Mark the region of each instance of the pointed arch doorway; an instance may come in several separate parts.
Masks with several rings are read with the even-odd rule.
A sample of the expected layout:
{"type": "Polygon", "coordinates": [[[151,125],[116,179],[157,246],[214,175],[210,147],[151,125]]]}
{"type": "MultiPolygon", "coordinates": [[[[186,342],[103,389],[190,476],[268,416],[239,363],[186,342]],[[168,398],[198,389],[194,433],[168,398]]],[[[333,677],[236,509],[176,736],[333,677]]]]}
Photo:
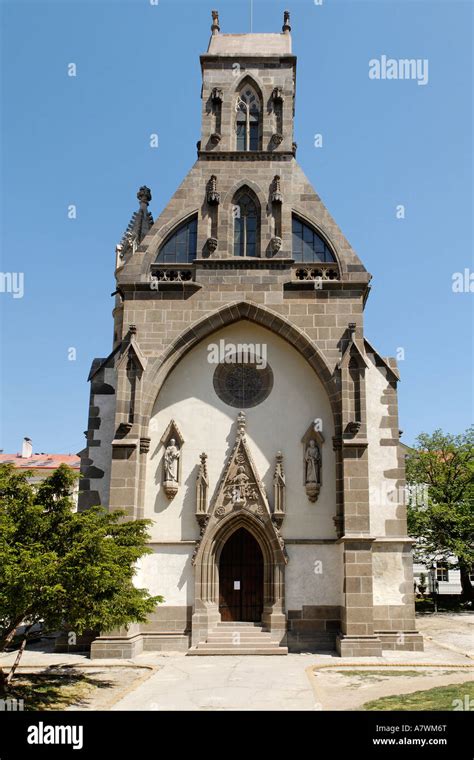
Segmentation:
{"type": "Polygon", "coordinates": [[[261,622],[262,618],[264,599],[264,561],[262,552],[258,542],[251,533],[241,526],[228,538],[221,551],[219,561],[219,611],[221,615],[221,620],[227,622],[261,622]]]}

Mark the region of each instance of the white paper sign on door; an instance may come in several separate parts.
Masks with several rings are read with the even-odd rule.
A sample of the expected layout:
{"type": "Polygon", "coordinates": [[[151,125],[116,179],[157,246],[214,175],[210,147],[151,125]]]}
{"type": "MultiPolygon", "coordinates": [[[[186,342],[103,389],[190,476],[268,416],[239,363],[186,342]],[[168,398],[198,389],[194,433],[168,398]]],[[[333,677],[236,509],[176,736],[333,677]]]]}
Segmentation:
{"type": "Polygon", "coordinates": [[[240,581],[234,581],[234,590],[240,590],[240,581]]]}

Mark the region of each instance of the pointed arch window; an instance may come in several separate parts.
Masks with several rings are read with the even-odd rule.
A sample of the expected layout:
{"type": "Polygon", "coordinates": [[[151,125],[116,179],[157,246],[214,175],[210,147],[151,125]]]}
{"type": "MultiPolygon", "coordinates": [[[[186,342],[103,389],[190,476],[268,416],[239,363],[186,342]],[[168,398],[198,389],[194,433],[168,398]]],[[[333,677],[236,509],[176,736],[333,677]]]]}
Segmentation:
{"type": "Polygon", "coordinates": [[[310,263],[319,262],[321,263],[326,262],[335,263],[336,260],[331,250],[316,230],[295,215],[292,216],[292,254],[295,261],[299,263],[302,262],[310,263]]]}
{"type": "Polygon", "coordinates": [[[242,151],[258,151],[260,147],[260,135],[261,105],[260,99],[252,85],[246,84],[241,90],[238,96],[236,108],[237,115],[236,120],[237,150],[242,151]]]}
{"type": "Polygon", "coordinates": [[[245,190],[237,196],[233,206],[234,220],[234,256],[251,257],[258,256],[260,225],[260,211],[258,202],[248,190],[245,190]]]}
{"type": "Polygon", "coordinates": [[[196,258],[197,252],[197,216],[193,216],[178,227],[168,238],[160,249],[156,262],[162,264],[173,263],[190,263],[196,258]]]}

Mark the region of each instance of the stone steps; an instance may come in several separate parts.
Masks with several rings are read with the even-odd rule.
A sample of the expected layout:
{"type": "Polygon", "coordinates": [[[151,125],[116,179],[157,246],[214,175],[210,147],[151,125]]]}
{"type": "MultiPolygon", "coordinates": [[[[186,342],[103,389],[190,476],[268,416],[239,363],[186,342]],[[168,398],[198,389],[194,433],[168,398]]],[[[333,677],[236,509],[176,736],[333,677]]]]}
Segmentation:
{"type": "Polygon", "coordinates": [[[202,643],[198,647],[189,649],[186,656],[218,656],[267,655],[287,655],[288,651],[286,647],[277,646],[260,648],[254,647],[249,648],[237,647],[239,646],[217,648],[212,646],[206,647],[202,643]]]}
{"type": "Polygon", "coordinates": [[[187,654],[192,656],[207,655],[284,655],[288,654],[288,649],[279,645],[272,640],[270,632],[264,630],[260,624],[241,622],[224,622],[217,625],[208,635],[207,640],[190,649],[187,654]]]}

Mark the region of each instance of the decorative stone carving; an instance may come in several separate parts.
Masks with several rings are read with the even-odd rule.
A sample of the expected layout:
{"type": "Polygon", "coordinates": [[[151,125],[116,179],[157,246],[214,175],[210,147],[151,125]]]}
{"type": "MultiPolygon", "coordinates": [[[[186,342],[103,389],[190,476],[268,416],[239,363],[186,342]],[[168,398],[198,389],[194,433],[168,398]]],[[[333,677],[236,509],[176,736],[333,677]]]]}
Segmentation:
{"type": "Polygon", "coordinates": [[[283,454],[279,451],[276,456],[276,464],[273,483],[274,489],[274,509],[272,518],[276,525],[280,527],[284,519],[286,511],[286,481],[283,466],[283,454]]]}
{"type": "Polygon", "coordinates": [[[234,448],[220,482],[214,506],[214,514],[220,519],[231,512],[243,509],[249,510],[257,516],[270,515],[270,510],[263,484],[258,476],[247,445],[245,436],[246,426],[246,415],[241,411],[237,418],[237,433],[234,448]]]}
{"type": "Polygon", "coordinates": [[[281,87],[275,87],[272,92],[272,100],[277,103],[281,103],[283,100],[283,91],[281,87]]]}
{"type": "Polygon", "coordinates": [[[210,140],[213,145],[218,145],[222,138],[221,134],[217,133],[212,133],[210,137],[210,140]]]}
{"type": "Polygon", "coordinates": [[[171,439],[165,450],[163,462],[163,484],[165,492],[168,498],[173,498],[176,494],[178,490],[178,472],[179,460],[181,452],[177,446],[175,439],[171,439]]]}
{"type": "Polygon", "coordinates": [[[273,178],[271,197],[271,202],[277,204],[283,204],[283,198],[281,190],[281,179],[279,175],[275,175],[274,180],[273,178]]]}
{"type": "Polygon", "coordinates": [[[200,456],[200,463],[196,480],[196,519],[200,525],[208,516],[207,514],[208,508],[208,498],[209,482],[206,463],[207,457],[207,453],[202,453],[200,456]]]}
{"type": "Polygon", "coordinates": [[[290,12],[286,10],[285,12],[284,10],[284,23],[282,29],[283,33],[289,32],[287,33],[291,32],[290,17],[290,12]]]}
{"type": "Polygon", "coordinates": [[[299,267],[293,270],[293,275],[295,280],[304,281],[304,280],[311,281],[317,281],[338,280],[340,277],[339,273],[334,264],[322,263],[318,263],[317,266],[299,267]]]}
{"type": "Polygon", "coordinates": [[[322,434],[313,423],[308,429],[302,439],[303,449],[303,482],[308,499],[312,502],[316,502],[321,489],[322,481],[322,445],[324,441],[322,434]]]}
{"type": "Polygon", "coordinates": [[[283,135],[279,133],[274,133],[272,136],[272,140],[273,144],[277,146],[281,144],[283,141],[283,135]]]}
{"type": "Polygon", "coordinates": [[[213,206],[219,205],[220,201],[220,194],[217,190],[217,179],[216,175],[212,175],[208,183],[207,190],[207,201],[209,205],[215,205],[213,206]]]}
{"type": "Polygon", "coordinates": [[[278,527],[275,526],[275,531],[280,547],[285,554],[286,556],[286,551],[285,544],[284,540],[280,532],[278,527]]]}
{"type": "Polygon", "coordinates": [[[358,434],[361,428],[362,424],[360,420],[357,420],[349,423],[346,428],[346,431],[349,435],[354,436],[358,434]]]}
{"type": "Polygon", "coordinates": [[[141,454],[148,453],[150,449],[151,439],[147,437],[141,437],[140,440],[140,452],[141,454]]]}
{"type": "Polygon", "coordinates": [[[151,189],[146,186],[141,186],[138,191],[137,194],[137,199],[138,199],[140,203],[144,203],[147,205],[151,202],[152,198],[151,189]]]}
{"type": "Polygon", "coordinates": [[[320,487],[321,457],[320,451],[314,439],[311,438],[305,452],[305,482],[307,495],[310,501],[315,501],[319,493],[320,487]]]}
{"type": "MultiPolygon", "coordinates": [[[[287,562],[287,558],[281,536],[277,531],[277,522],[273,519],[264,485],[260,479],[246,439],[246,415],[241,410],[237,417],[237,427],[235,443],[224,468],[214,495],[210,504],[205,522],[205,531],[212,533],[216,530],[221,521],[239,520],[245,512],[245,519],[255,519],[263,529],[274,546],[277,542],[283,552],[282,561],[287,562]]],[[[195,564],[204,533],[201,528],[201,538],[191,561],[195,564]]],[[[281,515],[282,502],[281,496],[279,500],[278,515],[281,515]]]]}
{"type": "Polygon", "coordinates": [[[217,105],[222,103],[224,94],[222,89],[216,87],[212,89],[211,96],[211,100],[214,105],[217,105]]]}
{"type": "Polygon", "coordinates": [[[213,35],[218,34],[220,30],[219,18],[219,14],[217,10],[212,10],[212,18],[213,22],[211,27],[211,31],[213,35]]]}
{"type": "Polygon", "coordinates": [[[191,564],[194,565],[197,554],[208,524],[209,520],[209,515],[207,514],[201,518],[200,523],[200,534],[199,538],[196,543],[191,560],[191,564]]]}
{"type": "Polygon", "coordinates": [[[218,240],[212,237],[207,239],[206,244],[207,249],[211,254],[215,252],[217,250],[218,246],[218,240]]]}
{"type": "Polygon", "coordinates": [[[169,499],[172,499],[178,491],[181,479],[182,463],[181,457],[184,440],[174,420],[172,420],[169,424],[161,440],[164,446],[162,482],[164,491],[169,499]]]}
{"type": "Polygon", "coordinates": [[[276,236],[271,239],[271,249],[273,254],[277,254],[281,249],[282,245],[282,238],[277,236],[276,236]]]}
{"type": "Polygon", "coordinates": [[[143,186],[138,189],[137,196],[140,206],[138,211],[134,212],[120,243],[121,248],[120,253],[121,260],[131,250],[133,254],[153,225],[153,216],[148,210],[148,205],[152,198],[151,190],[147,186],[143,186]]]}

